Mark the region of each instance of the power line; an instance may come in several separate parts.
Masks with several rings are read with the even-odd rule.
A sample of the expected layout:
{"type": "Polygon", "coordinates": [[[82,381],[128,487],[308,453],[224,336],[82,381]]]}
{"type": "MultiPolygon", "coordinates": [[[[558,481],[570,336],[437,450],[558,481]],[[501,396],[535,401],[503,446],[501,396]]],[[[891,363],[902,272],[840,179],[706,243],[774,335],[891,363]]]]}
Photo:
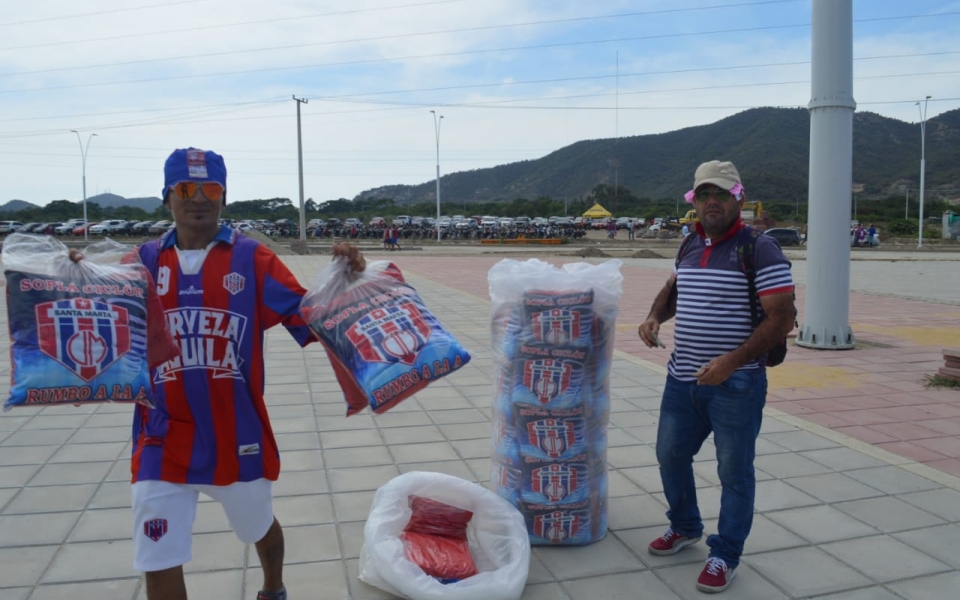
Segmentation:
{"type": "MultiPolygon", "coordinates": [[[[669,9],[654,11],[623,13],[619,14],[525,22],[523,23],[482,26],[467,28],[371,37],[276,46],[188,55],[181,56],[110,63],[72,67],[63,67],[52,69],[4,73],[0,73],[0,77],[55,72],[59,71],[131,65],[170,61],[217,57],[231,55],[307,48],[312,47],[387,40],[405,37],[435,35],[517,27],[603,19],[620,18],[631,16],[647,16],[655,14],[724,8],[731,8],[764,4],[772,4],[799,1],[797,0],[772,0],[767,2],[732,4],[709,7],[676,9],[669,9]]],[[[211,25],[195,28],[202,29],[213,27],[223,27],[223,25],[211,25]]],[[[354,63],[328,63],[337,66],[354,63]]],[[[168,32],[192,31],[194,29],[180,30],[168,32]]],[[[2,48],[1,51],[19,48],[2,48]]],[[[395,59],[378,59],[377,62],[395,59]]],[[[441,54],[425,56],[444,56],[441,54]]],[[[268,21],[256,21],[260,24],[268,21]]]]}
{"type": "Polygon", "coordinates": [[[37,23],[77,18],[81,18],[126,12],[130,12],[156,8],[164,8],[181,4],[195,4],[211,1],[209,0],[179,0],[181,1],[167,2],[157,4],[114,9],[85,13],[80,13],[69,15],[62,15],[12,22],[0,23],[0,27],[19,26],[37,23]]]}
{"type": "MultiPolygon", "coordinates": [[[[293,16],[289,17],[278,17],[270,19],[262,19],[232,23],[211,24],[193,27],[185,27],[169,30],[150,31],[141,33],[130,34],[54,42],[24,46],[19,46],[0,48],[0,52],[15,50],[32,49],[55,46],[117,40],[162,35],[185,33],[214,29],[219,29],[248,26],[253,25],[260,26],[264,24],[288,21],[300,21],[308,19],[393,10],[463,2],[469,0],[432,0],[432,1],[410,4],[385,7],[368,8],[293,16]]],[[[784,2],[797,0],[778,0],[784,2]]]]}
{"type": "MultiPolygon", "coordinates": [[[[784,29],[810,27],[809,23],[802,24],[775,25],[746,28],[623,37],[598,40],[587,40],[491,49],[485,49],[430,55],[430,57],[448,57],[452,56],[562,47],[592,45],[607,43],[634,41],[643,41],[709,35],[728,35],[732,33],[746,33],[784,29]]],[[[262,73],[324,68],[332,65],[321,62],[320,64],[296,65],[227,71],[200,74],[174,75],[159,77],[73,84],[33,88],[11,89],[0,90],[0,94],[58,90],[145,83],[190,79],[197,79],[262,73]]],[[[899,17],[866,19],[855,21],[864,22],[927,17],[931,15],[912,15],[899,17]]],[[[365,41],[424,35],[425,34],[400,34],[396,36],[383,36],[379,38],[369,38],[365,41]]],[[[939,17],[960,15],[959,12],[943,13],[935,15],[939,17]]],[[[450,33],[469,31],[474,28],[448,31],[450,33]]],[[[368,61],[353,61],[349,63],[340,63],[334,66],[338,66],[368,61]]],[[[413,56],[395,60],[408,60],[421,57],[413,56]]],[[[774,2],[790,2],[798,0],[770,0],[774,2]]],[[[491,27],[511,27],[517,25],[490,26],[491,27]]],[[[585,20],[595,17],[581,17],[585,20]]],[[[324,42],[330,44],[343,42],[324,42]]]]}
{"type": "MultiPolygon", "coordinates": [[[[355,98],[377,95],[409,93],[429,91],[449,91],[453,90],[571,82],[610,79],[614,75],[586,75],[575,77],[571,77],[484,83],[454,86],[392,90],[351,94],[316,96],[311,98],[319,101],[355,98]]],[[[128,110],[93,113],[81,113],[66,115],[57,115],[0,119],[0,122],[18,122],[57,119],[74,119],[88,117],[107,116],[187,110],[212,109],[247,106],[263,105],[274,103],[286,102],[286,97],[245,102],[128,110]]],[[[621,73],[620,77],[646,77],[654,75],[676,74],[709,71],[750,69],[808,65],[811,61],[792,61],[775,63],[760,63],[737,65],[701,67],[695,68],[621,73]]],[[[853,60],[869,60],[922,57],[960,54],[959,50],[938,52],[883,55],[860,57],[853,60]]],[[[882,102],[887,104],[911,101],[900,101],[882,102]]],[[[677,89],[657,91],[683,91],[677,89]]]]}

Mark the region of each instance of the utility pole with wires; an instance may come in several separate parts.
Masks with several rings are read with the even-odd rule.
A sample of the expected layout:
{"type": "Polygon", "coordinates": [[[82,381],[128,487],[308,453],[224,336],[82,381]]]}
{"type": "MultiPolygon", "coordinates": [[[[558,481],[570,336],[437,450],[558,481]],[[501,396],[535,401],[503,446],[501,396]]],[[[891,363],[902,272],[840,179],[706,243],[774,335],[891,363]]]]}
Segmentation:
{"type": "Polygon", "coordinates": [[[301,116],[300,105],[308,103],[308,98],[300,99],[293,95],[292,98],[296,101],[297,113],[297,130],[298,152],[299,174],[299,221],[300,241],[305,244],[306,242],[306,225],[305,214],[304,191],[303,165],[302,146],[301,123],[301,116]]]}
{"type": "Polygon", "coordinates": [[[618,186],[619,150],[619,134],[618,130],[619,126],[619,50],[616,53],[616,72],[615,117],[615,133],[614,166],[615,174],[614,197],[614,210],[618,210],[618,186]]]}

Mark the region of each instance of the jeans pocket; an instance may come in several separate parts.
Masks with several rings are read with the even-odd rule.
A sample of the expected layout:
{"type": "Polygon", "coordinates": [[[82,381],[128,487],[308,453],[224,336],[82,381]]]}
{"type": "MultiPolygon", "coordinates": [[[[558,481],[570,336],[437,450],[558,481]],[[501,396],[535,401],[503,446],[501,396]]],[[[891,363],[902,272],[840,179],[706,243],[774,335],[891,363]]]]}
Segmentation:
{"type": "Polygon", "coordinates": [[[746,397],[754,395],[756,382],[755,372],[750,371],[734,371],[728,378],[718,386],[726,396],[746,397]]]}

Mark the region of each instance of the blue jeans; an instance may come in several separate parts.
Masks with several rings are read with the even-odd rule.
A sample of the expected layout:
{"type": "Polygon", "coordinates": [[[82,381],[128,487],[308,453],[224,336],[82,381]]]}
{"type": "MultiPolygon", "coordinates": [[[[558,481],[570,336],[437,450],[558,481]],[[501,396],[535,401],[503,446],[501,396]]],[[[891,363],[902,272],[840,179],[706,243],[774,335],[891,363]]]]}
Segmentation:
{"type": "Polygon", "coordinates": [[[718,464],[717,471],[722,487],[718,533],[707,538],[711,556],[722,558],[732,568],[737,566],[752,525],[756,485],[754,466],[756,440],[759,434],[767,388],[766,371],[760,369],[753,371],[735,371],[722,385],[712,386],[680,381],[668,374],[661,405],[656,451],[665,495],[670,508],[666,514],[675,533],[690,537],[702,536],[703,525],[697,502],[693,466],[693,459],[710,433],[714,433],[718,464]]]}

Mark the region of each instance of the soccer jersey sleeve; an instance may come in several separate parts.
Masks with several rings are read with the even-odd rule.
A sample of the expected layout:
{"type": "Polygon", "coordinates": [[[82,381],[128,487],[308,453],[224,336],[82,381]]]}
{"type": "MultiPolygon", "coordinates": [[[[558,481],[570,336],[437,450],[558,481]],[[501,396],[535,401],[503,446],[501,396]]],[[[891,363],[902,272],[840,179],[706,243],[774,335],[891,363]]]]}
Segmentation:
{"type": "Polygon", "coordinates": [[[755,249],[756,279],[756,288],[759,296],[784,293],[790,293],[794,291],[794,284],[791,273],[791,263],[785,256],[779,246],[774,239],[764,235],[756,236],[755,249]]]}
{"type": "Polygon", "coordinates": [[[283,324],[294,338],[302,347],[316,340],[299,314],[299,304],[306,291],[277,255],[261,244],[255,254],[258,276],[261,280],[262,300],[260,307],[260,319],[264,329],[283,324]]]}

